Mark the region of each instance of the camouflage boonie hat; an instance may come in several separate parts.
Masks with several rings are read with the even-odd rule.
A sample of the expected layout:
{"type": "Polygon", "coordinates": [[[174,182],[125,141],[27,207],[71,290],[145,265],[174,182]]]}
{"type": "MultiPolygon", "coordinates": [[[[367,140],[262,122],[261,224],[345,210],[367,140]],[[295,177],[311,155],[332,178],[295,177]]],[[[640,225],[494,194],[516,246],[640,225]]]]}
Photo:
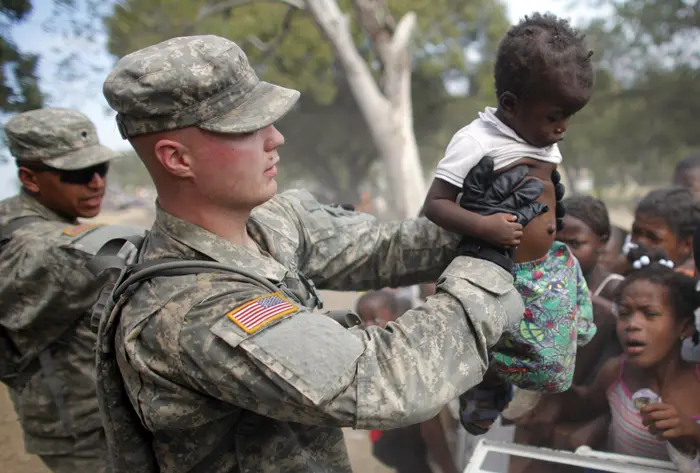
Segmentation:
{"type": "Polygon", "coordinates": [[[132,53],[120,59],[104,83],[103,91],[109,105],[118,112],[117,122],[123,138],[195,126],[204,130],[222,133],[245,133],[261,129],[275,122],[287,113],[298,100],[300,92],[260,81],[249,63],[245,54],[237,44],[224,38],[209,35],[174,38],[132,53]]]}
{"type": "Polygon", "coordinates": [[[44,108],[21,113],[8,121],[4,127],[10,151],[17,161],[41,163],[52,168],[63,170],[75,170],[85,168],[114,159],[118,155],[105,146],[100,145],[95,127],[88,117],[77,111],[57,108],[44,108]]]}

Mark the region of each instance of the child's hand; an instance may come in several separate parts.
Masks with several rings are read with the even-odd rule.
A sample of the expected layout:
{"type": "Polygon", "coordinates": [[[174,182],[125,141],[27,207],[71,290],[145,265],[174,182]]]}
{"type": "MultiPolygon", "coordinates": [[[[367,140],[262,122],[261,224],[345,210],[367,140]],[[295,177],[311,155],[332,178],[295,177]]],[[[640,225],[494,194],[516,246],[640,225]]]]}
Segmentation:
{"type": "Polygon", "coordinates": [[[669,404],[655,403],[642,408],[640,412],[642,416],[643,424],[648,427],[650,433],[657,436],[659,439],[672,441],[677,440],[686,441],[697,446],[697,442],[700,435],[700,427],[690,416],[680,415],[675,407],[669,404]]]}
{"type": "Polygon", "coordinates": [[[517,222],[517,217],[514,215],[503,213],[482,217],[479,232],[483,239],[499,247],[512,248],[516,247],[520,244],[520,240],[523,234],[523,226],[517,222]]]}

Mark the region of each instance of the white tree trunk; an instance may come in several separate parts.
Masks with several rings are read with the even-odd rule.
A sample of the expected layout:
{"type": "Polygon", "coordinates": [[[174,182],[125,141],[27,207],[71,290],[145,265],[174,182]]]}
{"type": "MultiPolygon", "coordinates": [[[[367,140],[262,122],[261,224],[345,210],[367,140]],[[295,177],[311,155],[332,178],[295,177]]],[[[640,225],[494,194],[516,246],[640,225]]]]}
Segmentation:
{"type": "Polygon", "coordinates": [[[305,0],[307,9],[321,30],[331,43],[345,71],[348,82],[387,170],[391,194],[391,205],[399,217],[416,216],[421,208],[426,191],[425,184],[413,127],[411,91],[411,40],[416,23],[415,13],[408,13],[399,21],[392,39],[379,49],[385,52],[383,59],[386,75],[386,95],[380,90],[369,68],[357,50],[350,31],[349,19],[340,9],[336,0],[305,0]]]}

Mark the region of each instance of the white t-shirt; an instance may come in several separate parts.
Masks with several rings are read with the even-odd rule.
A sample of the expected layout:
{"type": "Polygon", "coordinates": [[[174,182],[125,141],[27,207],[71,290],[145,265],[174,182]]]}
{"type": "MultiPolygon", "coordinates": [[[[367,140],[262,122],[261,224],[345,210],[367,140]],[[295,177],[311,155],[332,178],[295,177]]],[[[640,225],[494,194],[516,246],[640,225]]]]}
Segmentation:
{"type": "Polygon", "coordinates": [[[499,120],[495,115],[496,109],[489,107],[479,114],[479,118],[461,129],[453,136],[447,147],[444,158],[439,162],[436,172],[435,177],[451,184],[461,189],[465,178],[473,167],[483,158],[488,156],[494,158],[494,170],[503,168],[523,158],[531,158],[550,163],[558,164],[563,161],[557,143],[542,149],[531,145],[518,136],[516,132],[499,120]]]}

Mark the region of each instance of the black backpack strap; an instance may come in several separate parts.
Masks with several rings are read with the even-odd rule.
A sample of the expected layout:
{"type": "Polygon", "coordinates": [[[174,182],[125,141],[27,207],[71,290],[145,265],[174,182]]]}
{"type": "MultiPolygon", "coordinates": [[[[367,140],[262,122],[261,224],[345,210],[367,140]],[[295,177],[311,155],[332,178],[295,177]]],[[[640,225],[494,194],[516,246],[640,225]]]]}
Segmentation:
{"type": "Polygon", "coordinates": [[[121,301],[116,305],[112,303],[109,294],[114,285],[110,283],[102,291],[107,305],[99,309],[104,312],[102,318],[93,315],[93,329],[97,333],[96,350],[96,382],[97,398],[108,450],[111,469],[114,473],[158,473],[159,469],[155,455],[152,449],[153,435],[145,427],[129,399],[117,358],[117,329],[121,315],[121,308],[127,299],[121,301]]]}
{"type": "Polygon", "coordinates": [[[86,264],[86,268],[93,274],[97,276],[105,271],[112,269],[122,270],[128,263],[130,253],[135,252],[139,250],[145,238],[143,235],[132,235],[121,238],[115,238],[106,242],[98,251],[96,255],[86,264]]]}
{"type": "Polygon", "coordinates": [[[211,261],[168,259],[157,259],[128,267],[127,271],[123,272],[116,284],[112,297],[115,302],[129,287],[142,281],[156,277],[185,275],[216,272],[237,274],[252,280],[273,292],[283,289],[261,277],[235,267],[211,261]]]}

